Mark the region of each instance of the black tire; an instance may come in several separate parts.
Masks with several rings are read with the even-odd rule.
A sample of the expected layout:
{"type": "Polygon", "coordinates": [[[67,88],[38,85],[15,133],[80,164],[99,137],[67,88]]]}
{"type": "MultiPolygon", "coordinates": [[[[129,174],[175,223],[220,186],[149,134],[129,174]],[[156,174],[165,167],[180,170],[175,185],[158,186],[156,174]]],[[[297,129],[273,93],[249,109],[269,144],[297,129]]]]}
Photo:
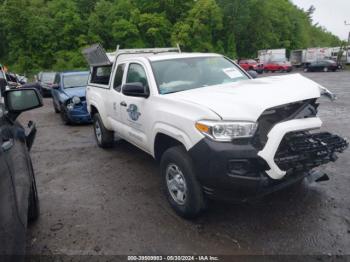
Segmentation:
{"type": "Polygon", "coordinates": [[[61,118],[64,124],[66,125],[70,125],[71,123],[71,122],[67,115],[66,110],[64,107],[64,105],[61,105],[60,111],[61,115],[61,118]]]}
{"type": "Polygon", "coordinates": [[[40,207],[37,189],[34,173],[31,162],[30,164],[31,165],[32,177],[33,177],[31,186],[30,191],[28,203],[28,222],[32,223],[38,219],[40,214],[40,207]]]}
{"type": "MultiPolygon", "coordinates": [[[[184,218],[189,219],[193,218],[199,215],[201,211],[205,208],[204,198],[200,183],[197,180],[194,169],[192,161],[190,157],[187,152],[183,146],[177,146],[168,149],[163,155],[161,159],[160,167],[163,183],[164,190],[168,201],[177,214],[184,218]],[[168,177],[170,173],[169,169],[173,168],[175,166],[180,170],[181,176],[181,181],[185,181],[184,185],[185,191],[183,201],[181,204],[177,202],[174,192],[171,192],[169,181],[168,177]]],[[[177,182],[176,182],[177,186],[181,185],[177,182]]]]}
{"type": "Polygon", "coordinates": [[[323,72],[329,72],[329,68],[328,67],[324,67],[323,70],[323,72]]]}
{"type": "Polygon", "coordinates": [[[114,143],[114,132],[107,129],[105,127],[99,114],[97,113],[93,115],[93,123],[95,138],[97,143],[99,147],[104,148],[109,148],[113,147],[114,143]]]}

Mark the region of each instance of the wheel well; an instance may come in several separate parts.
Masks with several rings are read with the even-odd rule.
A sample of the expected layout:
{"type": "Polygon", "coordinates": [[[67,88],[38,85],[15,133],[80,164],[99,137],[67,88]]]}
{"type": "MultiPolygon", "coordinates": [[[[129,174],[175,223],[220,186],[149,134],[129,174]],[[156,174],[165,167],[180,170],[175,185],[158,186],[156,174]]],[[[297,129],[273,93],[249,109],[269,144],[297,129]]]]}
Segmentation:
{"type": "Polygon", "coordinates": [[[90,114],[92,118],[94,115],[94,114],[98,113],[98,111],[96,107],[92,105],[91,105],[90,109],[91,108],[90,114]]]}
{"type": "Polygon", "coordinates": [[[156,161],[160,161],[163,154],[166,150],[172,147],[180,145],[184,145],[181,142],[167,135],[160,133],[159,132],[156,136],[154,144],[154,153],[156,161]]]}

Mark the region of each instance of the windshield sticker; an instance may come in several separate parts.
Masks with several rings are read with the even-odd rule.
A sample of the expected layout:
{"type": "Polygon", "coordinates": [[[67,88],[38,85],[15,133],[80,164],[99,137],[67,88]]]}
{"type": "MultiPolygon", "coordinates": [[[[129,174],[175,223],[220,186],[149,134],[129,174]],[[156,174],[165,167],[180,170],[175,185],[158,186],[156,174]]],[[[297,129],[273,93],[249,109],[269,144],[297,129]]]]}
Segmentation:
{"type": "Polygon", "coordinates": [[[232,79],[238,78],[243,76],[242,75],[239,71],[234,68],[225,68],[227,69],[223,69],[223,71],[226,75],[232,79]]]}

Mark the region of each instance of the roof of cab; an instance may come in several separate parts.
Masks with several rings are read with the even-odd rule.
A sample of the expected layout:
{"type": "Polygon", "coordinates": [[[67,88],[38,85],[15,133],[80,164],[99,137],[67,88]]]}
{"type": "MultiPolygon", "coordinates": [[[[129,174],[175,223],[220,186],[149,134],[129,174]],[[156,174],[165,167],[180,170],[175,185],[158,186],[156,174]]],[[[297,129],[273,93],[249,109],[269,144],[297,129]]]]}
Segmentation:
{"type": "Polygon", "coordinates": [[[69,75],[85,74],[89,74],[91,72],[84,70],[85,71],[75,70],[77,71],[72,70],[70,71],[64,71],[60,72],[60,74],[69,75]]]}
{"type": "MultiPolygon", "coordinates": [[[[132,58],[146,58],[152,62],[159,61],[176,59],[187,58],[208,57],[219,57],[222,55],[211,53],[161,53],[157,54],[149,53],[144,53],[140,54],[123,54],[117,58],[120,61],[128,60],[132,58]]],[[[113,53],[107,53],[109,60],[113,62],[115,59],[115,54],[113,53]]]]}

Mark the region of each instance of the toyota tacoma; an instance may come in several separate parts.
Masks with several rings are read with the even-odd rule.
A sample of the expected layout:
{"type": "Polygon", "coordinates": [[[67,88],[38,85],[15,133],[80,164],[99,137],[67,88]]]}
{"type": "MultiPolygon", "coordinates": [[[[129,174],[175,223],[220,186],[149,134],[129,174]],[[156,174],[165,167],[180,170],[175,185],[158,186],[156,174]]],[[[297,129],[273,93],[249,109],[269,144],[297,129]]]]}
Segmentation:
{"type": "Polygon", "coordinates": [[[91,72],[87,89],[87,107],[93,119],[95,136],[98,145],[103,148],[113,146],[116,137],[126,140],[154,157],[160,164],[160,170],[167,198],[171,206],[180,215],[187,218],[197,216],[205,206],[205,199],[210,198],[229,200],[247,200],[256,198],[281,189],[305,178],[322,179],[321,173],[313,171],[317,167],[337,159],[337,153],[343,152],[348,146],[348,142],[339,136],[328,132],[316,131],[322,127],[322,121],[317,115],[320,95],[335,98],[327,89],[299,74],[254,79],[235,63],[228,58],[218,54],[198,53],[181,53],[180,48],[142,49],[118,49],[112,53],[106,53],[98,43],[82,51],[90,65],[91,72]]]}

